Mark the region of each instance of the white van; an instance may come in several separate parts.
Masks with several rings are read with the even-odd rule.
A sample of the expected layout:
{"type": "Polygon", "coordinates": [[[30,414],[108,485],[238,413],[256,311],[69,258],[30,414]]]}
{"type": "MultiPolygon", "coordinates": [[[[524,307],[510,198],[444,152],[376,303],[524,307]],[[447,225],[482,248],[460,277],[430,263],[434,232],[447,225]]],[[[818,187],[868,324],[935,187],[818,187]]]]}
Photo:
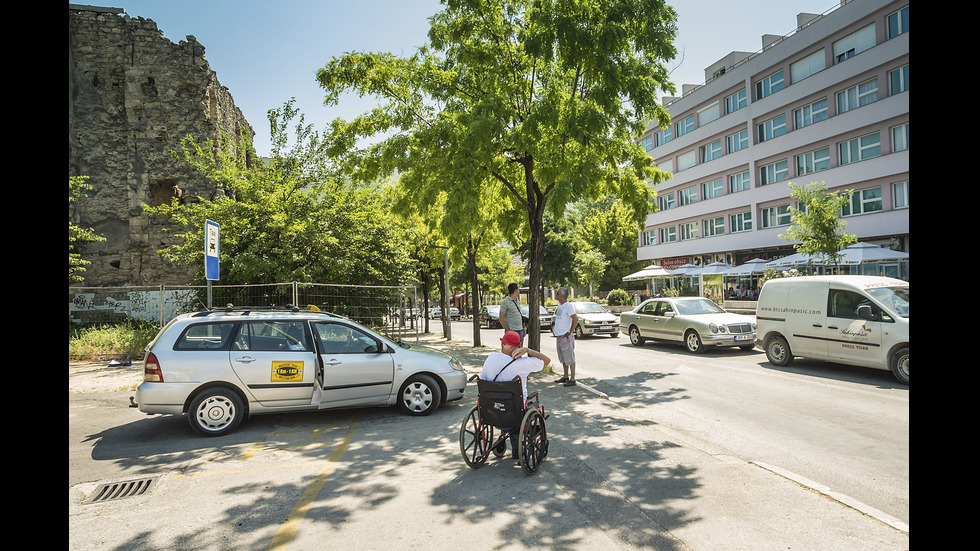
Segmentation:
{"type": "Polygon", "coordinates": [[[795,356],[824,360],[831,362],[890,370],[901,383],[909,384],[909,283],[896,279],[873,276],[805,276],[769,280],[764,285],[757,304],[758,343],[765,351],[769,361],[778,366],[788,366],[795,356]]]}

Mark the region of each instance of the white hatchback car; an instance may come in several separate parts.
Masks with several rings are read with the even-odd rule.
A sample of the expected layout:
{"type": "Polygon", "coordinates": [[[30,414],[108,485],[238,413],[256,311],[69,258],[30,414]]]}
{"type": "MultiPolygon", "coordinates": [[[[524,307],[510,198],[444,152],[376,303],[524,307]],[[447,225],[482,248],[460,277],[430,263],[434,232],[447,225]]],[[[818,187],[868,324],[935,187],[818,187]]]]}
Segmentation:
{"type": "Polygon", "coordinates": [[[462,398],[467,380],[461,363],[452,356],[420,346],[391,340],[353,321],[328,313],[316,311],[227,309],[184,314],[170,321],[146,347],[144,381],[137,387],[138,410],[150,414],[187,414],[191,428],[206,436],[219,436],[231,432],[249,415],[367,406],[396,406],[407,415],[429,415],[442,404],[462,398]]]}

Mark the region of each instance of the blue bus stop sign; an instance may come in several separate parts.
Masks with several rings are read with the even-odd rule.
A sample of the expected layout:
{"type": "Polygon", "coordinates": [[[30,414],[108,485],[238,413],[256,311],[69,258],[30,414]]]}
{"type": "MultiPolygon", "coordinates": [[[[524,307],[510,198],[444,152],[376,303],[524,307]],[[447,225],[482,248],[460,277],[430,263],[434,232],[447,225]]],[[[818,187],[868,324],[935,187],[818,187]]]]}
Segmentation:
{"type": "Polygon", "coordinates": [[[205,272],[206,280],[219,280],[219,232],[220,226],[216,223],[206,219],[205,252],[205,272]]]}

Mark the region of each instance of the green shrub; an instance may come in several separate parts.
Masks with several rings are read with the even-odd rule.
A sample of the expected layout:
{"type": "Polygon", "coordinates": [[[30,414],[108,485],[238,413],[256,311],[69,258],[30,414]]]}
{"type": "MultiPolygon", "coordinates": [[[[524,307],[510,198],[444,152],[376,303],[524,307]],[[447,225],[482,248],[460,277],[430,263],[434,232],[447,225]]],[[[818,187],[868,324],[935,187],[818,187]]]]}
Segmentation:
{"type": "Polygon", "coordinates": [[[629,294],[624,289],[614,289],[608,293],[606,298],[610,306],[619,306],[632,304],[632,300],[629,294]]]}
{"type": "Polygon", "coordinates": [[[69,360],[80,361],[98,361],[110,359],[125,360],[141,360],[146,346],[153,338],[160,328],[153,323],[133,320],[128,320],[117,324],[102,324],[90,326],[78,327],[69,326],[69,360]]]}

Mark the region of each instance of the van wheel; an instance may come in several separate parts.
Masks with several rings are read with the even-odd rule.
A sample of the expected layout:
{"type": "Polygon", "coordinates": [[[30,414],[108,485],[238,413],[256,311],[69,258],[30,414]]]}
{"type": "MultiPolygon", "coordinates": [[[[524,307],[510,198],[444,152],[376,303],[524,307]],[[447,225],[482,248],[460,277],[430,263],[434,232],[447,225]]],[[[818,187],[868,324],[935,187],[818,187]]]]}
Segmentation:
{"type": "Polygon", "coordinates": [[[777,335],[767,338],[765,342],[764,347],[768,360],[774,365],[782,367],[788,366],[792,362],[793,358],[789,345],[783,337],[777,335]]]}
{"type": "Polygon", "coordinates": [[[905,347],[900,349],[893,354],[891,358],[891,370],[896,378],[902,383],[909,386],[909,348],[905,347]]]}
{"type": "Polygon", "coordinates": [[[696,353],[700,353],[704,352],[704,347],[699,335],[696,331],[690,330],[685,336],[684,342],[689,352],[696,353]]]}

